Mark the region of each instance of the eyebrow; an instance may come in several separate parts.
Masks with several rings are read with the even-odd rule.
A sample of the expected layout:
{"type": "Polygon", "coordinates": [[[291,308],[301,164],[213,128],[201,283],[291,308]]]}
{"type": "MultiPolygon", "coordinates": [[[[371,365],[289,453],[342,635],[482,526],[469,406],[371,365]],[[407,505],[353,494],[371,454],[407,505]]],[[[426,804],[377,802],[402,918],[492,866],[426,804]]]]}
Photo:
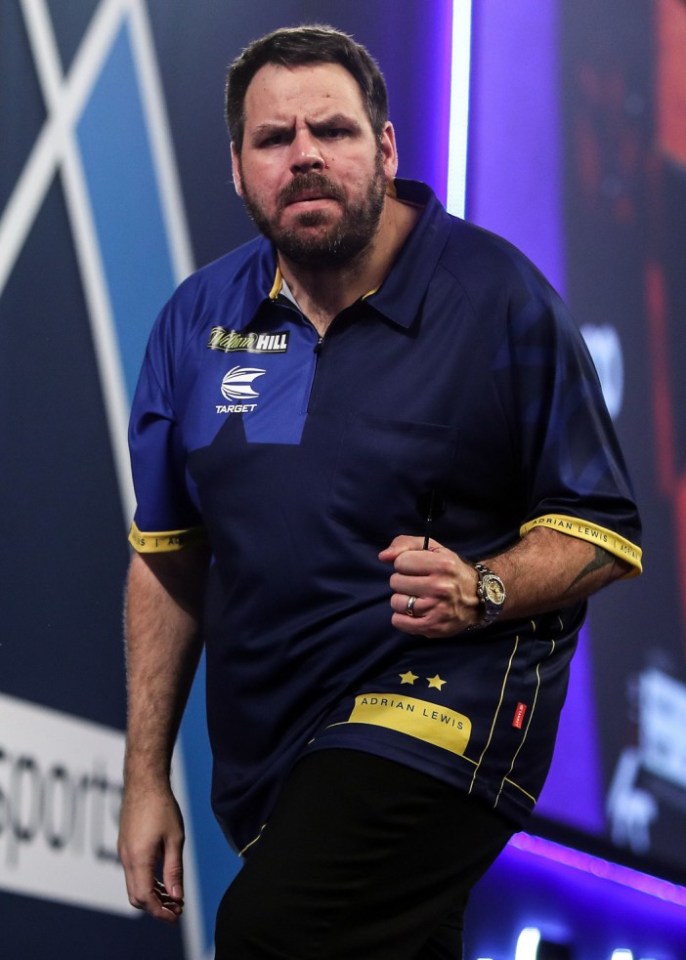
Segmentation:
{"type": "MultiPolygon", "coordinates": [[[[355,132],[359,132],[362,128],[360,123],[350,116],[339,112],[319,118],[306,120],[306,125],[315,132],[321,129],[340,126],[348,128],[355,132]]],[[[258,139],[266,134],[286,131],[292,129],[294,125],[292,121],[283,121],[276,120],[264,122],[251,129],[250,134],[253,139],[258,139]]]]}
{"type": "Polygon", "coordinates": [[[328,127],[346,127],[356,132],[362,129],[361,125],[357,120],[350,116],[342,113],[337,113],[332,115],[326,116],[321,119],[306,121],[308,126],[312,129],[328,127]]]}

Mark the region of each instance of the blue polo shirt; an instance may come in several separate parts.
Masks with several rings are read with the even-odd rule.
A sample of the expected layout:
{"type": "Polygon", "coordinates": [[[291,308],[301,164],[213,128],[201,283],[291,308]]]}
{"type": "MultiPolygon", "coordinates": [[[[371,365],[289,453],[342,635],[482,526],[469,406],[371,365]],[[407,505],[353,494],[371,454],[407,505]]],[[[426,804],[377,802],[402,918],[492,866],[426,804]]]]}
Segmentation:
{"type": "Polygon", "coordinates": [[[208,718],[214,758],[213,806],[231,844],[241,850],[260,833],[285,775],[303,752],[350,746],[404,763],[454,784],[520,823],[534,806],[547,772],[584,604],[440,640],[409,636],[391,627],[389,569],[377,555],[398,534],[424,535],[427,498],[437,497],[443,507],[431,530],[436,540],[473,562],[508,548],[536,524],[599,544],[640,572],[640,523],[623,460],[586,347],[561,300],[533,266],[507,242],[449,215],[425,185],[398,180],[398,197],[424,210],[382,287],[338,314],[323,339],[283,290],[271,244],[258,238],[186,279],[164,308],[153,329],[133,406],[130,439],[137,508],[130,541],[140,551],[180,549],[202,535],[209,538],[213,554],[205,616],[208,718]]]}

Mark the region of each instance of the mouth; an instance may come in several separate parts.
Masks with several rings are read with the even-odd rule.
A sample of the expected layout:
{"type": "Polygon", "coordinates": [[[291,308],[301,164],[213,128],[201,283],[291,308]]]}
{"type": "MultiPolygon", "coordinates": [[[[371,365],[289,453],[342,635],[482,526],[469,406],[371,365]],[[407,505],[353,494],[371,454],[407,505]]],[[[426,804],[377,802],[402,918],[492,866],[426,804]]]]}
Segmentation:
{"type": "Polygon", "coordinates": [[[331,201],[336,199],[330,195],[316,190],[302,190],[287,199],[285,206],[289,206],[302,203],[311,203],[331,201]]]}
{"type": "Polygon", "coordinates": [[[335,184],[328,182],[326,177],[312,173],[293,180],[283,191],[280,198],[280,205],[282,209],[288,207],[300,205],[307,207],[320,204],[324,205],[333,202],[342,202],[343,198],[340,191],[335,184]]]}

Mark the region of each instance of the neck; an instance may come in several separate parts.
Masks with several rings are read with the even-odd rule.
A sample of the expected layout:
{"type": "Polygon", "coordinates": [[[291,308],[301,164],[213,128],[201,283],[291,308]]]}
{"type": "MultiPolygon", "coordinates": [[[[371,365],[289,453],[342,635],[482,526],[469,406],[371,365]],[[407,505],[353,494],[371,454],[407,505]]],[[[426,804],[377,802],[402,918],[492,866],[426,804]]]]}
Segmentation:
{"type": "Polygon", "coordinates": [[[279,265],[283,276],[300,307],[322,337],[333,319],[342,311],[361,297],[380,286],[390,269],[419,215],[417,209],[402,203],[391,197],[387,197],[376,234],[371,243],[349,262],[331,267],[313,267],[293,262],[279,253],[279,265]]]}

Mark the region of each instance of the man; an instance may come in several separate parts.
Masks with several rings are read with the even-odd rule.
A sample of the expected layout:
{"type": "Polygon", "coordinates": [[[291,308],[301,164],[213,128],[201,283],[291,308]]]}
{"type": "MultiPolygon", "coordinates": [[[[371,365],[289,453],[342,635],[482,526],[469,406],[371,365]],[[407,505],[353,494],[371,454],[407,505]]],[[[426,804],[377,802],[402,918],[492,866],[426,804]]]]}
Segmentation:
{"type": "Polygon", "coordinates": [[[218,911],[217,958],[432,958],[460,956],[462,915],[469,890],[529,813],[545,779],[586,597],[616,578],[640,571],[639,523],[625,469],[587,352],[561,302],[528,261],[506,243],[447,215],[427,186],[395,180],[398,158],[382,77],[366,50],[333,29],[315,26],[278,31],[252,44],[230,69],[226,95],[235,185],[263,236],[205,268],[181,285],[155,325],[134,404],[130,438],[137,497],[127,611],[130,715],[120,845],[131,903],[172,922],[182,912],[182,822],[168,782],[172,747],[202,642],[207,650],[208,714],[214,758],[213,806],[228,839],[246,861],[218,911]]]}

